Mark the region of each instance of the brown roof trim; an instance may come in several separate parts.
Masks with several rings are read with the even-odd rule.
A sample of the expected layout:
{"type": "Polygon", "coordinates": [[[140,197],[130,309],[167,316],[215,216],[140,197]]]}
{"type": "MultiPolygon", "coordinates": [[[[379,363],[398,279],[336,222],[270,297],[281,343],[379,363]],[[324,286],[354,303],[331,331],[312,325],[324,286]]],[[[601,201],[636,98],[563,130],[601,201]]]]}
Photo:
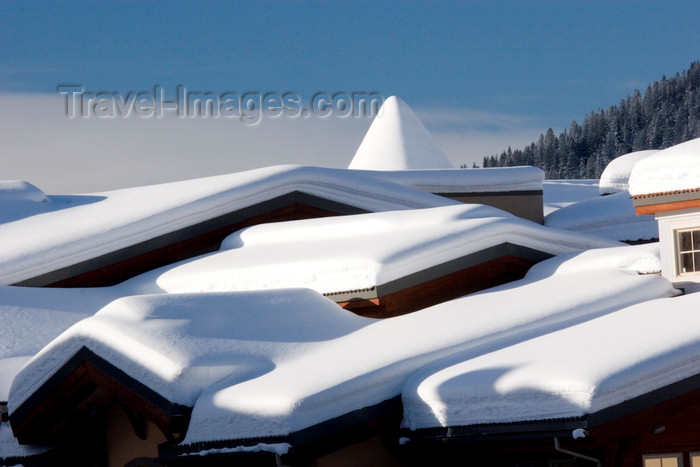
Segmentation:
{"type": "Polygon", "coordinates": [[[656,197],[661,196],[681,194],[688,193],[693,193],[700,192],[700,188],[694,188],[692,189],[675,190],[671,191],[652,193],[636,195],[630,196],[634,199],[640,199],[656,197]]]}
{"type": "Polygon", "coordinates": [[[82,347],[27,399],[8,416],[15,436],[21,444],[50,444],[61,431],[61,423],[72,418],[71,414],[98,388],[105,389],[112,399],[117,399],[151,421],[165,433],[185,433],[189,420],[191,408],[170,401],[110,363],[87,348],[82,347]]]}
{"type": "Polygon", "coordinates": [[[533,264],[553,256],[548,253],[508,242],[493,246],[408,275],[372,288],[326,295],[342,307],[362,316],[376,318],[387,318],[412,312],[472,293],[522,278],[533,264]]]}
{"type": "Polygon", "coordinates": [[[426,268],[388,282],[367,288],[322,293],[323,295],[337,302],[343,302],[361,299],[368,300],[390,295],[445,276],[457,272],[507,256],[525,259],[534,263],[550,258],[555,255],[509,242],[503,243],[426,268]]]}
{"type": "Polygon", "coordinates": [[[692,200],[679,201],[645,205],[635,205],[635,211],[637,215],[649,215],[662,212],[677,211],[696,208],[700,208],[700,199],[696,199],[692,200]]]}
{"type": "Polygon", "coordinates": [[[700,188],[694,189],[679,190],[670,192],[657,193],[631,196],[637,214],[640,215],[654,214],[660,212],[674,211],[685,209],[696,208],[700,206],[700,188]]]}

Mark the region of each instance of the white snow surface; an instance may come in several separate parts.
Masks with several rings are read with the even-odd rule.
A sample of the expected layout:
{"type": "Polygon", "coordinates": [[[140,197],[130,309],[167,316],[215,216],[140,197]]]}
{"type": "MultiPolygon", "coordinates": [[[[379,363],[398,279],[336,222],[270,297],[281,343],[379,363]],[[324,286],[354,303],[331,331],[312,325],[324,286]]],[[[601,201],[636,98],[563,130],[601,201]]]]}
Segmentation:
{"type": "Polygon", "coordinates": [[[596,412],[698,374],[700,370],[700,315],[696,312],[700,306],[700,293],[673,298],[662,298],[633,305],[587,322],[450,366],[428,369],[411,380],[404,389],[404,426],[414,429],[434,427],[515,422],[577,417],[596,412]]]}
{"type": "Polygon", "coordinates": [[[372,322],[347,335],[323,342],[314,351],[302,353],[281,363],[272,371],[244,381],[237,375],[222,380],[204,390],[196,402],[184,444],[202,441],[284,435],[386,400],[399,394],[409,376],[424,366],[441,358],[473,357],[604,314],[634,303],[676,294],[669,282],[658,275],[639,275],[636,267],[658,269],[658,257],[652,250],[635,247],[620,247],[567,255],[537,264],[523,280],[438,305],[404,316],[372,322]]]}
{"type": "Polygon", "coordinates": [[[658,269],[658,257],[637,247],[618,247],[564,255],[535,265],[523,280],[396,318],[381,321],[358,317],[308,289],[229,293],[141,295],[116,299],[93,316],[76,323],[38,353],[14,379],[8,405],[11,411],[84,346],[173,402],[195,407],[185,443],[286,434],[399,395],[407,378],[423,366],[445,356],[475,356],[612,311],[627,305],[675,293],[668,281],[656,275],[638,275],[638,270],[658,269]]]}
{"type": "Polygon", "coordinates": [[[545,180],[543,184],[543,194],[544,214],[545,216],[557,210],[576,203],[590,199],[594,199],[599,197],[598,188],[599,180],[583,179],[581,180],[545,180]]]}
{"type": "Polygon", "coordinates": [[[450,169],[455,168],[437,145],[429,132],[415,114],[404,101],[397,97],[392,96],[385,100],[377,115],[373,121],[348,168],[353,169],[384,170],[435,169],[450,169]]]}
{"type": "Polygon", "coordinates": [[[588,199],[562,208],[552,212],[545,217],[545,226],[574,231],[599,236],[613,240],[628,241],[658,239],[658,225],[653,215],[637,215],[628,191],[621,191],[614,194],[588,199]]]}
{"type": "Polygon", "coordinates": [[[629,180],[629,190],[632,196],[658,194],[684,190],[693,190],[700,189],[700,137],[657,152],[635,164],[629,180]]]}
{"type": "Polygon", "coordinates": [[[124,287],[132,287],[132,293],[155,292],[181,293],[252,290],[297,287],[309,287],[323,294],[371,288],[428,268],[507,242],[556,255],[585,249],[619,246],[619,242],[545,227],[491,207],[480,205],[461,204],[453,206],[415,210],[396,211],[258,225],[234,233],[223,241],[220,252],[159,269],[130,280],[124,287]]]}
{"type": "Polygon", "coordinates": [[[10,386],[14,377],[29,360],[46,345],[62,332],[77,322],[93,314],[118,296],[117,290],[96,288],[86,289],[49,289],[0,286],[0,361],[0,401],[8,401],[10,386]]]}
{"type": "Polygon", "coordinates": [[[46,203],[40,203],[40,212],[29,210],[12,210],[14,217],[23,212],[27,217],[14,218],[0,225],[0,284],[11,284],[89,259],[249,206],[295,191],[299,191],[372,211],[420,208],[450,205],[458,202],[372,177],[368,174],[339,169],[297,166],[277,166],[226,175],[85,195],[50,197],[46,203]]]}
{"type": "MultiPolygon", "coordinates": [[[[196,455],[205,456],[216,454],[239,453],[242,452],[272,452],[279,455],[283,455],[287,453],[292,446],[288,443],[275,443],[271,444],[267,443],[259,443],[253,446],[239,446],[232,448],[220,448],[208,449],[197,452],[196,455]]],[[[186,456],[190,454],[181,454],[181,456],[186,456]]]]}
{"type": "Polygon", "coordinates": [[[601,175],[599,185],[599,193],[602,195],[612,194],[622,191],[628,191],[629,187],[628,183],[630,175],[636,163],[645,158],[659,151],[657,150],[645,150],[643,151],[638,151],[622,155],[612,160],[606,167],[601,175]]]}
{"type": "Polygon", "coordinates": [[[10,222],[19,218],[29,215],[47,211],[48,197],[37,187],[25,181],[11,180],[0,180],[0,223],[10,222]]]}
{"type": "Polygon", "coordinates": [[[14,436],[13,436],[11,427],[9,423],[0,423],[0,460],[11,458],[20,458],[32,456],[40,454],[46,451],[48,449],[40,446],[26,445],[20,445],[14,436]]]}
{"type": "Polygon", "coordinates": [[[15,201],[45,202],[47,199],[46,195],[37,187],[25,181],[15,180],[0,180],[0,203],[4,204],[8,202],[15,201]]]}
{"type": "Polygon", "coordinates": [[[331,301],[307,289],[287,290],[230,294],[168,294],[131,296],[115,300],[94,315],[75,324],[38,353],[14,379],[9,400],[10,411],[17,407],[59,367],[84,346],[172,402],[192,407],[202,389],[227,376],[229,380],[254,378],[272,370],[283,361],[313,349],[320,342],[351,333],[371,322],[339,307],[331,301]]]}
{"type": "MultiPolygon", "coordinates": [[[[15,408],[81,348],[86,347],[173,402],[195,407],[185,443],[286,434],[397,396],[409,377],[428,363],[447,368],[446,362],[459,362],[594,318],[629,305],[675,294],[668,280],[655,275],[638,275],[661,270],[654,246],[608,248],[564,255],[534,266],[523,280],[403,316],[381,321],[358,317],[309,289],[228,292],[241,287],[230,278],[236,275],[251,288],[304,286],[325,290],[380,283],[506,240],[558,254],[617,242],[540,226],[490,207],[464,204],[402,186],[422,185],[426,189],[464,185],[468,170],[376,172],[284,166],[216,177],[86,195],[41,197],[33,188],[13,183],[23,195],[8,195],[0,204],[1,282],[12,283],[296,190],[382,213],[255,226],[228,237],[219,252],[160,269],[115,287],[88,289],[40,289],[0,286],[0,399],[15,408]]],[[[525,169],[521,172],[481,172],[493,178],[482,186],[507,185],[508,179],[529,184],[542,173],[525,169]]],[[[574,196],[560,192],[551,205],[574,203],[590,185],[573,181],[574,196]]],[[[0,446],[0,458],[15,449],[8,440],[0,446]]]]}

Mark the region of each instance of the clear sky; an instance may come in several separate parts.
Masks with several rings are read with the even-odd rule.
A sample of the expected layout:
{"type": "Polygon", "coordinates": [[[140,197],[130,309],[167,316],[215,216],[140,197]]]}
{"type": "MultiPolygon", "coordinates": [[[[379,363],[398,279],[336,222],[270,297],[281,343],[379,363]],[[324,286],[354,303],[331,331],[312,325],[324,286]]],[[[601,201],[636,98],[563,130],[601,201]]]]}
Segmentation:
{"type": "Polygon", "coordinates": [[[318,92],[377,92],[384,96],[398,95],[414,109],[455,165],[533,141],[550,126],[558,132],[590,111],[614,105],[635,89],[644,90],[652,81],[681,71],[700,58],[700,1],[597,1],[485,0],[460,2],[302,1],[272,2],[0,2],[0,87],[2,111],[0,135],[6,143],[0,150],[2,178],[38,179],[41,189],[90,190],[240,170],[273,163],[308,163],[342,167],[348,164],[371,120],[367,118],[283,118],[250,128],[239,122],[199,119],[186,125],[135,118],[96,124],[89,119],[68,119],[56,86],[75,84],[88,91],[120,94],[151,92],[159,84],[168,98],[175,95],[178,84],[195,91],[277,93],[294,92],[307,101],[318,92]],[[107,170],[119,159],[111,175],[95,185],[57,183],[81,171],[81,179],[92,178],[88,165],[107,170]],[[132,163],[131,177],[123,162],[132,163]]]}

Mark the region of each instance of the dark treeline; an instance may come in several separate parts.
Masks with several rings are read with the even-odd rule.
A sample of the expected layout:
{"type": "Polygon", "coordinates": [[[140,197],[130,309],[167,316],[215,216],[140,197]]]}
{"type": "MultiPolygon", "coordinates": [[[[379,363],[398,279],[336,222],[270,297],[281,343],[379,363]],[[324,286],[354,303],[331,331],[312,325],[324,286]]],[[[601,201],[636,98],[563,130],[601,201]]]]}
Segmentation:
{"type": "Polygon", "coordinates": [[[693,62],[688,70],[671,78],[665,77],[649,86],[643,95],[638,91],[621,101],[619,105],[591,113],[585,117],[581,125],[574,121],[567,130],[556,136],[551,128],[536,141],[521,150],[509,148],[497,156],[484,157],[483,167],[495,167],[533,165],[542,169],[547,179],[599,178],[603,170],[612,159],[631,152],[648,149],[662,149],[700,136],[700,62],[693,62]]]}

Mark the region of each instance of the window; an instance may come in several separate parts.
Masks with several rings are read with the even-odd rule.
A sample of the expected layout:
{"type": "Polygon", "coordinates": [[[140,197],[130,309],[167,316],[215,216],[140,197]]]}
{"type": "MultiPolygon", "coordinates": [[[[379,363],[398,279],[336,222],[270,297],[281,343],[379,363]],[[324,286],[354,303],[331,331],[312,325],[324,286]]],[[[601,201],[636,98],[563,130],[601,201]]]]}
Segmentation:
{"type": "Polygon", "coordinates": [[[690,453],[690,459],[691,467],[700,467],[700,453],[696,452],[692,452],[694,453],[690,453]]]}
{"type": "Polygon", "coordinates": [[[683,467],[683,458],[682,454],[678,453],[672,454],[660,454],[648,455],[643,457],[643,463],[644,467],[683,467]]]}
{"type": "Polygon", "coordinates": [[[687,229],[683,230],[676,230],[677,271],[678,275],[700,272],[700,229],[687,229]]]}

